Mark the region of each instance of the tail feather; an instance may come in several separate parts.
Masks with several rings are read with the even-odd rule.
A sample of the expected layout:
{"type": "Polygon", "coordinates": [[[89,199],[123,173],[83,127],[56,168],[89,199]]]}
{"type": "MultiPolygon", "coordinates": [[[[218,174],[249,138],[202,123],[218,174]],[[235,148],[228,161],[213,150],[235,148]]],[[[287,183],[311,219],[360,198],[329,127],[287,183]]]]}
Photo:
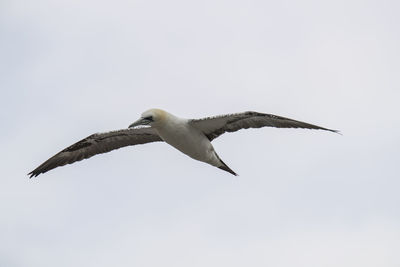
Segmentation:
{"type": "Polygon", "coordinates": [[[223,165],[218,167],[218,168],[228,172],[236,176],[238,176],[238,174],[236,173],[231,169],[220,159],[220,160],[223,165]]]}
{"type": "Polygon", "coordinates": [[[222,165],[221,166],[217,166],[218,168],[228,172],[235,176],[238,176],[238,174],[236,173],[231,169],[223,162],[219,156],[215,151],[214,149],[214,151],[215,155],[222,165]]]}

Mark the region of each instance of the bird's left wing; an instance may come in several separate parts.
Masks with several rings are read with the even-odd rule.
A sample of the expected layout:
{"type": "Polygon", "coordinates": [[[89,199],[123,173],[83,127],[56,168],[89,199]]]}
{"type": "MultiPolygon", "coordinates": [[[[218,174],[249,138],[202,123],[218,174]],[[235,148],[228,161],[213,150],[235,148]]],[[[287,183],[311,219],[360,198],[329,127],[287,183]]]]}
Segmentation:
{"type": "Polygon", "coordinates": [[[159,141],[163,141],[152,127],[147,127],[145,128],[131,128],[108,132],[102,133],[98,133],[91,135],[72,145],[66,148],[52,157],[28,174],[30,178],[46,172],[57,167],[76,162],[93,156],[97,154],[105,153],[122,147],[159,141]]]}
{"type": "Polygon", "coordinates": [[[336,132],[338,131],[311,124],[287,118],[275,115],[249,111],[241,113],[230,114],[191,120],[188,122],[204,133],[210,141],[218,137],[225,132],[234,132],[242,129],[268,127],[287,128],[297,128],[318,129],[336,132]]]}

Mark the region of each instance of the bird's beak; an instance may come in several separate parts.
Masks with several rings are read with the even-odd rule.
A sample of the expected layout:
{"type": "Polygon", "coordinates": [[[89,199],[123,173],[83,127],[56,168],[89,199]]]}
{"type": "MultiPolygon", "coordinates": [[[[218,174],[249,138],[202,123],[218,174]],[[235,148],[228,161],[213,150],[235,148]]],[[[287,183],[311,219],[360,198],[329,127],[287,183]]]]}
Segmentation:
{"type": "Polygon", "coordinates": [[[151,123],[151,121],[147,119],[143,118],[141,118],[139,119],[130,125],[129,124],[129,128],[131,128],[141,125],[149,125],[147,124],[151,123]]]}
{"type": "Polygon", "coordinates": [[[132,128],[136,126],[142,125],[144,124],[144,120],[145,119],[141,118],[139,119],[133,123],[129,125],[129,128],[132,128]]]}

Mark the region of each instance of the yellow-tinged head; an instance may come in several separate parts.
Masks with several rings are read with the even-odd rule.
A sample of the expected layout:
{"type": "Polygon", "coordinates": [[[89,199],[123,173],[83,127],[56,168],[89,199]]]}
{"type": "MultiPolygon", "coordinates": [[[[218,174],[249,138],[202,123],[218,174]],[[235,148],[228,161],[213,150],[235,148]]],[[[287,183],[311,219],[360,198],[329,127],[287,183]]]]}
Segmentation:
{"type": "Polygon", "coordinates": [[[141,125],[148,125],[153,126],[156,124],[162,123],[165,119],[168,113],[166,111],[159,109],[150,109],[142,113],[141,118],[130,125],[129,128],[141,125]]]}

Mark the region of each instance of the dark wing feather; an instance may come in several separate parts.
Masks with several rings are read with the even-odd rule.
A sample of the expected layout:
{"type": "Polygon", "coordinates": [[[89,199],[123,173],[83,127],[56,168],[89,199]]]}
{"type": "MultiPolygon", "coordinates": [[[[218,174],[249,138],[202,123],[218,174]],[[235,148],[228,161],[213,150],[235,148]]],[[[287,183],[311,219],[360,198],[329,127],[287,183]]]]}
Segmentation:
{"type": "Polygon", "coordinates": [[[102,133],[98,133],[91,135],[72,145],[66,148],[52,157],[28,174],[30,178],[46,172],[57,167],[76,162],[93,156],[97,154],[105,153],[122,147],[159,141],[163,141],[158,135],[153,128],[147,127],[149,128],[132,128],[102,133]]]}
{"type": "Polygon", "coordinates": [[[334,132],[338,132],[338,131],[329,129],[315,125],[291,119],[275,115],[248,111],[248,112],[224,115],[192,120],[189,121],[193,126],[203,131],[210,141],[218,137],[225,132],[234,132],[242,129],[268,127],[287,128],[296,128],[319,129],[334,132]]]}

